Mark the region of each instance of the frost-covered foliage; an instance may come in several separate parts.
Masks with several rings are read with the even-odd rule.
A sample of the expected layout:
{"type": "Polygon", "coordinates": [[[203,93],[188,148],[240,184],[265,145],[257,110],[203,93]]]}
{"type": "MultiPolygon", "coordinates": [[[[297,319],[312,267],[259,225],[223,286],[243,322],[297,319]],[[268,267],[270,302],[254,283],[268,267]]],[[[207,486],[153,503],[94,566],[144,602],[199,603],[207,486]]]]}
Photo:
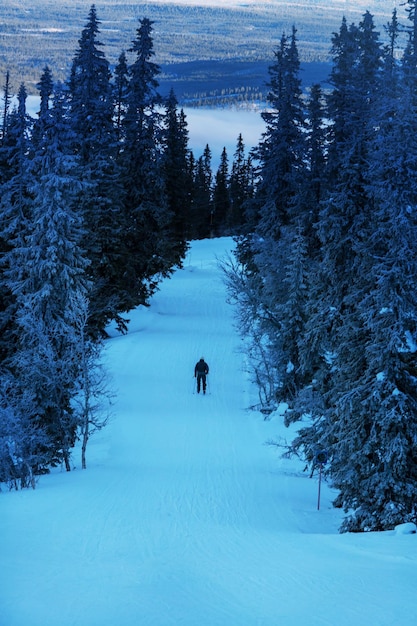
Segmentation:
{"type": "Polygon", "coordinates": [[[244,346],[250,373],[258,389],[260,410],[266,414],[272,411],[274,400],[275,390],[278,378],[275,366],[270,360],[269,336],[266,330],[266,323],[270,321],[268,313],[263,307],[261,297],[261,287],[257,272],[249,272],[243,263],[233,258],[229,258],[221,262],[221,266],[231,303],[235,306],[238,312],[239,331],[245,341],[244,346]]]}
{"type": "Polygon", "coordinates": [[[0,480],[15,486],[35,486],[35,476],[60,462],[71,470],[70,452],[78,435],[83,436],[82,465],[86,465],[85,453],[89,435],[107,422],[99,400],[108,394],[98,364],[101,340],[111,319],[123,331],[128,327],[124,315],[139,304],[146,304],[162,276],[167,276],[185,255],[184,216],[179,214],[180,198],[192,199],[192,167],[180,189],[167,185],[181,168],[174,160],[175,145],[181,145],[183,163],[189,159],[185,116],[176,112],[174,95],[165,115],[159,110],[163,100],[158,93],[158,66],[153,63],[152,23],[142,19],[130,52],[132,61],[122,52],[113,78],[99,38],[100,31],[96,8],[92,5],[65,85],[54,84],[53,73],[46,65],[39,82],[40,106],[36,121],[26,114],[26,88],[21,84],[15,109],[11,110],[10,81],[6,76],[0,143],[0,372],[2,383],[0,412],[0,480]]]}
{"type": "MultiPolygon", "coordinates": [[[[82,467],[86,466],[86,446],[91,433],[105,424],[107,418],[101,400],[108,395],[98,364],[100,349],[109,322],[114,321],[119,330],[127,331],[126,314],[138,305],[146,305],[161,279],[182,263],[187,249],[187,237],[209,235],[212,216],[212,194],[211,173],[204,172],[207,185],[204,205],[199,196],[199,171],[188,147],[187,123],[183,111],[178,112],[174,92],[165,103],[158,90],[159,67],[154,61],[152,21],[141,18],[131,49],[121,53],[113,76],[100,39],[100,22],[93,4],[73,58],[70,75],[64,85],[54,84],[52,69],[46,66],[39,81],[40,106],[36,121],[26,114],[26,86],[20,85],[16,107],[11,111],[10,76],[5,78],[0,140],[0,373],[4,386],[1,397],[0,440],[0,480],[15,486],[35,486],[35,476],[60,462],[71,470],[70,454],[77,436],[82,435],[82,467]]],[[[221,231],[231,214],[222,216],[221,231]]]]}
{"type": "Polygon", "coordinates": [[[417,430],[417,370],[415,364],[417,337],[417,197],[416,190],[417,120],[415,103],[417,82],[416,7],[412,0],[407,3],[407,16],[411,22],[402,59],[398,61],[398,42],[403,31],[395,13],[386,28],[390,43],[384,48],[368,11],[358,25],[344,21],[332,41],[333,68],[330,75],[331,89],[326,98],[326,114],[322,108],[323,97],[317,88],[312,90],[310,102],[291,108],[285,85],[292,84],[294,99],[298,94],[298,81],[284,81],[295,70],[294,57],[282,42],[271,70],[272,94],[267,133],[260,147],[260,179],[251,212],[253,232],[240,240],[237,255],[244,266],[239,279],[245,295],[235,297],[242,302],[255,301],[246,311],[245,327],[259,324],[261,310],[265,349],[264,372],[275,370],[273,402],[288,402],[287,423],[302,419],[302,425],[291,449],[313,465],[317,449],[327,452],[326,476],[339,491],[335,504],[347,512],[342,531],[384,530],[402,522],[417,520],[417,464],[415,453],[417,430]],[[307,130],[299,135],[294,130],[302,128],[307,130]]]}
{"type": "Polygon", "coordinates": [[[68,471],[70,467],[69,455],[76,437],[77,419],[71,408],[71,397],[79,372],[79,355],[80,335],[77,331],[77,320],[84,317],[88,301],[88,285],[85,272],[87,262],[81,251],[81,216],[74,213],[80,188],[77,175],[77,159],[68,154],[67,127],[63,114],[62,100],[57,96],[49,117],[45,115],[36,150],[28,166],[33,178],[27,190],[32,200],[24,234],[13,241],[11,249],[5,256],[6,269],[5,274],[6,283],[14,297],[15,338],[14,351],[10,358],[9,372],[13,379],[13,389],[9,394],[9,403],[16,416],[28,411],[23,400],[29,396],[32,427],[38,426],[48,438],[48,451],[42,450],[42,465],[37,458],[38,470],[63,461],[68,471]]]}

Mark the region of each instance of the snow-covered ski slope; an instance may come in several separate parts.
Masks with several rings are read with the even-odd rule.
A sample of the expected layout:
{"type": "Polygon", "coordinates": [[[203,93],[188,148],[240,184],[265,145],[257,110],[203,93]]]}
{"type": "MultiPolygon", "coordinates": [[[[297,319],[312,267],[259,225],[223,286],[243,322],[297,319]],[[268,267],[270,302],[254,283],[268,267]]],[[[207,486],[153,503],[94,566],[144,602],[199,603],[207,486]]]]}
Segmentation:
{"type": "Polygon", "coordinates": [[[75,472],[58,471],[40,480],[36,490],[0,494],[0,626],[415,626],[417,622],[417,536],[391,532],[350,535],[336,533],[342,516],[330,503],[335,494],[323,486],[320,511],[317,507],[318,480],[302,473],[301,462],[281,460],[275,448],[264,444],[267,440],[289,435],[277,413],[266,423],[261,415],[246,409],[257,397],[245,372],[243,356],[216,258],[224,255],[234,244],[227,238],[193,243],[184,267],[163,283],[150,308],[133,313],[129,334],[109,339],[105,356],[118,395],[111,423],[90,441],[87,471],[80,470],[78,450],[74,456],[75,472]],[[211,366],[209,395],[194,395],[193,364],[203,355],[211,366]]]}

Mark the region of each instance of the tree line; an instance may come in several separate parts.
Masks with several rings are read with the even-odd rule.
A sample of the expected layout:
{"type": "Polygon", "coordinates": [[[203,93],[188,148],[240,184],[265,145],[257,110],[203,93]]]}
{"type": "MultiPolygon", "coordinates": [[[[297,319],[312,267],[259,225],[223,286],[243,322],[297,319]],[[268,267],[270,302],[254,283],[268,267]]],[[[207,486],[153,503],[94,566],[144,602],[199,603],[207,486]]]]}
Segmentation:
{"type": "Polygon", "coordinates": [[[269,108],[263,115],[267,129],[255,153],[260,165],[254,196],[246,205],[246,231],[237,241],[237,253],[223,266],[230,292],[238,307],[241,328],[260,397],[260,406],[267,414],[284,402],[286,423],[300,422],[296,440],[284,446],[286,455],[297,454],[313,469],[320,464],[338,495],[334,503],[346,512],[341,531],[384,530],[417,518],[417,24],[416,0],[407,0],[405,24],[401,24],[395,9],[385,29],[387,44],[382,44],[371,14],[366,12],[359,24],[343,22],[332,38],[330,88],[325,94],[319,85],[312,86],[308,99],[302,97],[296,31],[282,37],[269,70],[269,108]]]}
{"type": "MultiPolygon", "coordinates": [[[[103,25],[102,36],[106,45],[106,55],[112,67],[116,64],[120,50],[129,48],[132,26],[138,17],[145,15],[157,25],[154,34],[158,61],[169,74],[171,64],[205,60],[208,64],[215,59],[254,62],[254,71],[240,75],[239,86],[253,85],[256,79],[258,62],[267,63],[271,39],[275,37],[277,29],[288,28],[288,24],[297,23],[305,36],[305,41],[300,43],[304,60],[327,61],[327,43],[329,35],[338,25],[340,18],[340,6],[327,5],[324,11],[325,18],[315,10],[306,10],[297,2],[289,3],[284,13],[275,3],[258,6],[250,4],[232,7],[222,6],[207,6],[170,2],[159,3],[118,2],[114,0],[101,0],[98,4],[103,25]],[[245,32],[244,42],[241,36],[245,32]]],[[[71,50],[75,49],[80,31],[91,3],[87,0],[72,2],[64,13],[60,4],[45,0],[37,0],[28,7],[26,0],[3,0],[0,27],[0,75],[4,75],[8,69],[19,82],[23,80],[29,93],[36,93],[35,87],[45,63],[54,68],[54,77],[65,82],[71,63],[71,50]]],[[[196,91],[205,91],[207,80],[219,80],[219,70],[216,66],[206,74],[199,76],[196,91]]],[[[384,0],[382,8],[380,0],[369,0],[378,4],[378,13],[385,12],[390,0],[384,0]]],[[[228,85],[228,78],[224,76],[220,88],[228,85]]],[[[177,98],[182,94],[176,89],[177,98]]]]}
{"type": "Polygon", "coordinates": [[[85,452],[90,433],[103,426],[107,418],[100,406],[107,396],[103,373],[99,368],[101,346],[110,321],[123,333],[127,330],[129,310],[147,303],[161,280],[182,265],[190,239],[220,234],[238,228],[242,221],[242,205],[252,192],[251,162],[246,156],[241,135],[237,141],[236,154],[229,174],[226,150],[218,173],[213,177],[209,145],[197,160],[188,147],[187,120],[172,91],[165,100],[158,92],[159,67],[154,61],[152,21],[141,19],[130,50],[122,52],[112,74],[100,40],[100,24],[93,4],[78,44],[66,83],[54,82],[52,70],[46,66],[39,80],[39,112],[35,120],[26,113],[26,86],[19,87],[16,107],[11,107],[10,75],[6,74],[0,122],[0,480],[16,488],[34,486],[38,475],[61,463],[71,470],[71,452],[77,440],[82,438],[82,466],[86,466],[85,452]]]}

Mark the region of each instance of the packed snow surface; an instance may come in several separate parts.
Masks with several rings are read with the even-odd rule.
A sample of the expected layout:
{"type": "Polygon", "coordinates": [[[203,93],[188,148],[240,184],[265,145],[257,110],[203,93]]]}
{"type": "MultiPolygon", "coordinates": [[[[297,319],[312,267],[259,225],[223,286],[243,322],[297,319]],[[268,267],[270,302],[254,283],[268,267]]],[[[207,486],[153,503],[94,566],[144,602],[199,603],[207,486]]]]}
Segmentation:
{"type": "Polygon", "coordinates": [[[36,490],[0,493],[0,626],[416,626],[417,535],[403,530],[364,534],[337,534],[343,514],[330,506],[335,494],[323,483],[318,510],[318,475],[310,479],[299,460],[281,460],[278,447],[265,445],[267,441],[291,437],[278,411],[268,420],[248,408],[256,399],[256,390],[251,385],[217,259],[232,249],[233,241],[224,238],[193,243],[182,270],[163,282],[150,307],[133,312],[128,335],[109,338],[104,355],[117,396],[111,421],[89,444],[86,471],[80,469],[78,449],[74,455],[75,470],[67,473],[60,469],[40,479],[36,490]],[[208,395],[195,394],[193,368],[202,355],[210,365],[208,395]]]}

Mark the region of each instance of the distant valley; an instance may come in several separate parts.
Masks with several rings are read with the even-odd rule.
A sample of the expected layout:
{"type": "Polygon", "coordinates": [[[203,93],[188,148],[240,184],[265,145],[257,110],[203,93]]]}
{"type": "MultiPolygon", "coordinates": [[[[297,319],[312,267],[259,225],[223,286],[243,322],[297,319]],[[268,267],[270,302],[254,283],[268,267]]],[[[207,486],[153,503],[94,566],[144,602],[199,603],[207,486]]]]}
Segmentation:
{"type": "MultiPolygon", "coordinates": [[[[189,104],[222,104],[230,102],[247,102],[265,97],[268,65],[273,61],[273,52],[283,32],[290,33],[293,24],[297,27],[298,45],[303,68],[302,77],[305,85],[324,80],[327,75],[332,33],[338,31],[344,14],[350,22],[358,23],[366,9],[370,10],[381,33],[384,25],[390,18],[395,1],[391,0],[336,0],[331,3],[317,0],[271,0],[262,2],[247,0],[240,3],[233,0],[189,0],[136,2],[132,0],[102,0],[95,3],[101,24],[101,39],[107,59],[114,66],[121,51],[129,49],[140,18],[147,17],[154,21],[155,61],[161,65],[161,91],[166,92],[172,85],[180,101],[189,104]]],[[[23,80],[29,93],[36,93],[36,84],[45,65],[49,65],[56,80],[64,80],[68,77],[72,59],[92,1],[80,0],[71,3],[58,0],[2,0],[0,11],[0,73],[2,77],[9,70],[14,91],[23,80]]],[[[399,17],[405,22],[404,7],[399,7],[399,17]]]]}

